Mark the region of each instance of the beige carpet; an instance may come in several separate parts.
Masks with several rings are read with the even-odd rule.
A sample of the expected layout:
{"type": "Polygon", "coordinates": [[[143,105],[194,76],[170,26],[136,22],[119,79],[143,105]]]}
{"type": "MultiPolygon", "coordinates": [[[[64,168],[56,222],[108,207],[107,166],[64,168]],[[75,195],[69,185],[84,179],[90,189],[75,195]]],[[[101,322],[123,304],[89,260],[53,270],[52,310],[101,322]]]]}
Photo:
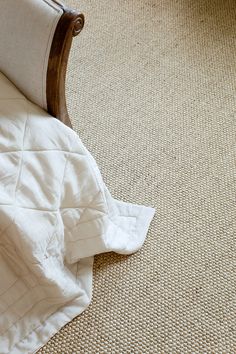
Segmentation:
{"type": "Polygon", "coordinates": [[[236,113],[235,81],[236,57],[236,4],[234,0],[99,0],[67,0],[68,4],[82,10],[86,16],[86,25],[82,34],[74,40],[68,76],[68,105],[75,129],[98,162],[106,183],[115,197],[156,207],[157,211],[144,247],[139,253],[129,257],[123,257],[112,254],[97,256],[94,269],[94,289],[93,302],[86,311],[63,329],[42,349],[39,353],[74,353],[78,354],[113,353],[121,354],[164,353],[236,353],[236,113]]]}

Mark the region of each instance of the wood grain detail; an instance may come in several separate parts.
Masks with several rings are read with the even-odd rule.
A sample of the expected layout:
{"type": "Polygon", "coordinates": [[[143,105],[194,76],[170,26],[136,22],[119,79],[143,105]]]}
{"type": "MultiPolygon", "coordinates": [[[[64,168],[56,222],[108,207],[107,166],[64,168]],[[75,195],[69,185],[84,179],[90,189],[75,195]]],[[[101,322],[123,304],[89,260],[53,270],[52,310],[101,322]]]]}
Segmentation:
{"type": "Polygon", "coordinates": [[[71,122],[68,113],[66,104],[65,85],[66,73],[68,60],[72,41],[72,38],[80,33],[84,25],[84,15],[68,8],[55,1],[63,10],[63,14],[60,19],[57,25],[53,39],[49,57],[47,73],[46,93],[47,101],[47,111],[53,116],[57,118],[70,127],[71,127],[71,122]]]}

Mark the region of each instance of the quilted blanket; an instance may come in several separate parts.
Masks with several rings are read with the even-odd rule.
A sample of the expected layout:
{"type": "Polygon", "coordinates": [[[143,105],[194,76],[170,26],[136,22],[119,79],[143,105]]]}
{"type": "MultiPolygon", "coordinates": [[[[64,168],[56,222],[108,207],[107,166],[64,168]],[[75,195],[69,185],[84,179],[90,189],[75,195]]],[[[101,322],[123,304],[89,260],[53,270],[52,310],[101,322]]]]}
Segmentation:
{"type": "Polygon", "coordinates": [[[152,208],[125,203],[113,199],[105,186],[98,168],[93,158],[84,146],[76,133],[29,101],[10,83],[6,77],[0,74],[0,353],[33,353],[43,345],[65,324],[83,311],[91,301],[93,255],[104,252],[113,251],[123,254],[129,254],[138,250],[143,244],[149,225],[154,213],[152,208]]]}

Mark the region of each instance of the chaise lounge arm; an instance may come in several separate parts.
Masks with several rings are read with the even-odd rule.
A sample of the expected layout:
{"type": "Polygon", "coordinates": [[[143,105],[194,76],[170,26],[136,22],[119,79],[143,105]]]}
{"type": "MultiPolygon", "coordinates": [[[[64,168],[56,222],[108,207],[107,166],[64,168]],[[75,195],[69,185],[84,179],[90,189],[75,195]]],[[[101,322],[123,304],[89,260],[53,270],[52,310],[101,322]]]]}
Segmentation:
{"type": "Polygon", "coordinates": [[[0,23],[0,71],[6,75],[22,92],[27,98],[49,112],[53,116],[59,119],[69,126],[71,125],[66,106],[65,91],[65,80],[67,64],[72,40],[82,29],[84,24],[84,16],[76,11],[66,8],[63,4],[56,0],[1,0],[0,23]]]}

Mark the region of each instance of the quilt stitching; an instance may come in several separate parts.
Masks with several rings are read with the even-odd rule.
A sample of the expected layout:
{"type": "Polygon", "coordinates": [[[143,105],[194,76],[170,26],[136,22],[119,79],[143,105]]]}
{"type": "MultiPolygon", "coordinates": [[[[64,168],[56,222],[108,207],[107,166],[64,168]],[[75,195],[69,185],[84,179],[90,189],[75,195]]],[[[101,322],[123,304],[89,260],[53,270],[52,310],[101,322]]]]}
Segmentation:
{"type": "Polygon", "coordinates": [[[13,282],[15,283],[13,283],[5,290],[0,294],[0,298],[8,292],[6,291],[8,291],[20,280],[18,279],[13,282]]]}
{"type": "MultiPolygon", "coordinates": [[[[46,150],[30,150],[24,149],[24,152],[28,152],[39,153],[55,152],[59,152],[67,154],[74,154],[83,156],[87,156],[85,154],[77,152],[63,150],[55,149],[50,149],[50,148],[46,150]]],[[[19,152],[23,151],[20,149],[16,149],[18,150],[4,151],[0,151],[0,153],[12,153],[19,152]]]]}
{"type": "MultiPolygon", "coordinates": [[[[41,320],[37,326],[36,326],[23,337],[22,337],[20,342],[23,342],[32,332],[38,330],[36,329],[42,328],[45,324],[46,321],[41,322],[41,320]]],[[[57,308],[63,307],[61,305],[57,305],[59,306],[57,308]]],[[[5,332],[6,334],[9,330],[9,329],[5,332]]],[[[12,349],[14,349],[15,345],[14,346],[12,349]]],[[[22,319],[21,317],[20,321],[22,319]]]]}
{"type": "MultiPolygon", "coordinates": [[[[4,217],[6,212],[6,221],[11,223],[0,232],[0,238],[4,245],[9,242],[7,257],[17,257],[16,266],[20,256],[24,265],[19,272],[15,272],[18,279],[10,278],[4,284],[4,290],[0,297],[11,293],[11,287],[15,291],[14,285],[19,281],[20,291],[19,298],[4,303],[4,313],[16,309],[16,317],[9,318],[10,322],[5,322],[7,329],[2,329],[3,343],[5,352],[28,348],[35,344],[32,336],[43,334],[44,338],[50,339],[53,330],[57,329],[78,314],[88,305],[90,292],[89,285],[85,285],[86,281],[90,281],[90,274],[85,282],[86,271],[91,271],[91,263],[86,261],[77,264],[74,271],[67,262],[66,257],[70,255],[70,250],[75,250],[74,257],[69,258],[69,262],[79,261],[98,253],[114,250],[120,253],[130,251],[125,242],[129,242],[134,232],[139,232],[139,225],[143,234],[144,228],[137,219],[143,216],[134,210],[115,206],[116,201],[111,198],[105,186],[96,163],[75,133],[73,133],[60,122],[39,110],[25,98],[19,97],[11,100],[25,100],[27,107],[27,116],[22,115],[22,108],[20,118],[14,124],[16,109],[5,121],[10,127],[6,129],[11,146],[3,136],[2,153],[9,154],[20,153],[19,160],[17,156],[2,158],[7,161],[6,168],[17,169],[14,179],[9,179],[10,193],[15,193],[15,203],[0,203],[4,217]],[[42,215],[51,222],[42,226],[43,237],[39,234],[38,241],[34,240],[32,232],[39,233],[34,227],[33,220],[42,215]],[[16,226],[21,233],[19,239],[9,232],[15,231],[10,229],[18,212],[18,208],[32,211],[32,225],[28,214],[20,211],[16,226]],[[51,267],[56,267],[58,256],[60,261],[65,258],[63,271],[50,281],[51,273],[51,267]],[[32,198],[32,207],[18,205],[23,200],[22,204],[31,205],[24,197],[24,193],[28,193],[29,199],[34,185],[38,188],[32,198]],[[119,224],[119,219],[113,221],[113,216],[122,216],[123,211],[127,228],[119,224]],[[75,231],[73,235],[61,245],[60,239],[68,233],[75,231]],[[75,298],[79,311],[73,302],[71,309],[68,303],[70,296],[75,298]],[[82,238],[77,239],[76,227],[81,226],[82,238]],[[69,272],[67,298],[63,293],[69,272]],[[51,300],[50,307],[42,318],[42,309],[49,307],[47,300],[51,300]],[[26,285],[28,290],[21,288],[24,278],[29,281],[26,285]],[[41,140],[40,134],[44,134],[43,127],[48,125],[48,130],[41,140]],[[118,238],[113,244],[111,229],[118,238]],[[15,144],[15,138],[19,144],[22,139],[21,146],[14,150],[15,144]],[[63,308],[63,314],[69,319],[61,318],[59,308],[63,308]],[[57,180],[51,186],[51,176],[57,180]],[[79,218],[72,221],[77,225],[72,226],[71,221],[73,217],[79,218]],[[130,223],[129,218],[135,218],[136,222],[130,223]],[[58,289],[53,287],[53,280],[58,285],[58,289]],[[35,158],[35,163],[31,165],[31,158],[35,158]],[[44,327],[46,322],[49,326],[49,330],[44,327]],[[12,253],[12,246],[18,256],[12,253]],[[38,293],[38,289],[43,290],[45,286],[45,291],[38,293]],[[36,242],[42,242],[38,248],[36,242]],[[17,332],[20,338],[14,338],[17,332]],[[119,245],[119,234],[122,238],[119,245]],[[34,206],[43,204],[41,208],[34,206]],[[35,273],[32,265],[36,265],[35,273]],[[14,130],[11,134],[11,124],[14,130]],[[62,203],[69,204],[64,207],[62,203]],[[7,340],[10,335],[11,341],[7,340]],[[83,172],[82,177],[78,175],[83,172]],[[79,271],[81,265],[81,275],[79,271]],[[55,126],[55,135],[53,131],[55,126]],[[32,189],[30,184],[32,180],[32,189]]],[[[11,259],[15,268],[14,258],[6,258],[7,263],[11,259]]],[[[133,251],[134,242],[130,245],[133,251]]],[[[4,251],[0,248],[1,255],[4,251]]]]}
{"type": "Polygon", "coordinates": [[[21,157],[20,159],[18,175],[16,182],[14,197],[14,206],[16,203],[17,191],[19,187],[21,175],[22,173],[23,160],[24,146],[25,137],[26,133],[26,129],[29,116],[28,111],[28,105],[27,103],[27,108],[25,121],[23,134],[22,141],[21,157]]]}
{"type": "MultiPolygon", "coordinates": [[[[101,191],[101,182],[97,179],[96,172],[93,165],[89,158],[88,163],[94,175],[99,189],[97,193],[93,198],[89,205],[83,206],[74,206],[60,207],[60,203],[58,201],[58,208],[55,210],[44,208],[31,208],[18,205],[17,207],[30,210],[39,211],[57,212],[69,209],[79,209],[83,210],[80,217],[81,218],[88,209],[98,210],[97,211],[103,214],[97,218],[86,221],[83,223],[90,222],[103,218],[104,216],[108,214],[107,211],[104,211],[91,206],[94,200],[101,191]]],[[[65,154],[66,158],[61,186],[62,186],[65,176],[66,168],[68,163],[68,159],[71,153],[72,154],[78,155],[85,156],[85,153],[74,151],[67,151],[59,149],[49,149],[45,150],[41,149],[24,149],[24,142],[27,123],[29,116],[28,109],[27,112],[27,117],[25,122],[25,126],[24,130],[23,137],[22,149],[13,150],[9,151],[1,151],[0,153],[9,153],[20,152],[22,153],[20,166],[18,178],[16,186],[16,192],[17,194],[18,185],[20,178],[22,168],[23,160],[23,152],[42,153],[59,152],[65,154]]],[[[78,223],[69,229],[67,228],[68,232],[70,232],[78,226],[81,222],[79,221],[78,223]]],[[[106,199],[104,195],[102,195],[102,199],[106,206],[106,209],[108,209],[106,199]]],[[[78,242],[83,240],[81,238],[70,242],[78,242]]],[[[100,237],[99,236],[93,236],[89,239],[100,237]]],[[[61,201],[62,195],[62,189],[61,193],[59,201],[61,201]]],[[[27,101],[25,98],[19,98],[27,101]]],[[[114,221],[109,218],[112,223],[114,221]]]]}
{"type": "MultiPolygon", "coordinates": [[[[46,300],[46,301],[51,300],[60,299],[63,297],[50,297],[46,296],[46,297],[34,303],[29,310],[28,310],[21,316],[9,327],[3,332],[0,332],[0,335],[4,335],[6,333],[13,327],[18,323],[16,322],[18,322],[24,318],[26,314],[32,311],[32,309],[42,302],[46,300]]],[[[39,286],[41,285],[37,284],[34,288],[38,287],[39,286]]],[[[58,307],[62,306],[59,303],[58,307]]],[[[26,334],[29,335],[29,333],[26,334]]],[[[13,310],[14,312],[14,309],[13,310]]]]}
{"type": "Polygon", "coordinates": [[[36,208],[22,206],[15,204],[17,205],[8,204],[0,203],[0,206],[8,206],[14,208],[14,207],[22,209],[27,209],[32,211],[49,212],[54,213],[60,211],[57,209],[50,209],[44,208],[34,207],[36,208]]]}
{"type": "MultiPolygon", "coordinates": [[[[100,193],[100,189],[93,197],[89,204],[85,207],[84,208],[84,209],[82,213],[78,222],[78,223],[71,228],[67,228],[68,232],[70,232],[74,229],[81,223],[80,220],[83,214],[89,209],[96,210],[106,215],[106,212],[90,206],[101,192],[100,193]]],[[[99,218],[96,219],[99,219],[101,218],[104,217],[104,215],[99,218]]],[[[77,208],[72,208],[75,209],[79,209],[77,208]]],[[[81,208],[80,206],[79,208],[81,208]]],[[[96,235],[95,237],[97,237],[96,235]]]]}
{"type": "MultiPolygon", "coordinates": [[[[28,284],[24,281],[24,277],[29,274],[32,274],[31,271],[31,269],[29,269],[29,265],[27,265],[25,261],[27,257],[23,258],[23,255],[19,253],[17,248],[16,247],[13,243],[14,242],[8,240],[8,245],[10,245],[17,255],[21,260],[22,264],[24,265],[27,270],[27,273],[23,274],[17,274],[18,278],[21,278],[24,283],[25,286],[30,290],[32,287],[29,288],[28,284]]],[[[36,278],[38,282],[39,279],[40,281],[41,276],[37,275],[39,274],[34,274],[33,273],[36,282],[36,278]]],[[[6,246],[1,243],[0,244],[1,248],[0,251],[4,249],[5,247],[5,252],[7,251],[6,246]]],[[[30,265],[39,264],[39,262],[34,262],[28,261],[28,262],[30,265]]],[[[9,226],[9,227],[13,224],[12,222],[9,226]]],[[[8,229],[8,227],[4,230],[5,233],[7,228],[8,229]]],[[[6,241],[5,242],[6,244],[6,241]]]]}
{"type": "Polygon", "coordinates": [[[69,158],[67,153],[65,156],[66,157],[66,161],[65,161],[63,174],[61,183],[60,196],[58,198],[58,209],[59,211],[60,207],[62,200],[62,188],[64,181],[66,173],[67,163],[68,165],[68,160],[69,158]]]}

